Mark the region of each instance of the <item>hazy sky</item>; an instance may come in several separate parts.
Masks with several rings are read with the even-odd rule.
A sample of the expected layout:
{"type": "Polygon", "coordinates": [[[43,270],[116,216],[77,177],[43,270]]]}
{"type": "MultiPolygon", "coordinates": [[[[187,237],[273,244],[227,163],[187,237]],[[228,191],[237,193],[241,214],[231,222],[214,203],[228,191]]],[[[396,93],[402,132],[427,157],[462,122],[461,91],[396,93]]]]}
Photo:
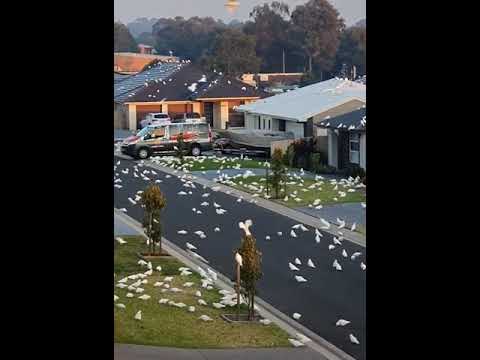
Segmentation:
{"type": "MultiPolygon", "coordinates": [[[[219,18],[227,22],[233,19],[237,19],[241,21],[248,19],[249,13],[255,5],[262,4],[266,2],[270,3],[274,0],[238,0],[240,5],[236,12],[232,16],[227,12],[224,6],[227,0],[114,0],[114,8],[115,20],[127,23],[139,17],[155,18],[181,16],[188,18],[192,16],[211,16],[215,18],[219,18]]],[[[329,0],[345,20],[348,26],[366,17],[366,0],[329,0]]],[[[297,5],[305,3],[307,0],[282,0],[292,8],[297,5]]]]}

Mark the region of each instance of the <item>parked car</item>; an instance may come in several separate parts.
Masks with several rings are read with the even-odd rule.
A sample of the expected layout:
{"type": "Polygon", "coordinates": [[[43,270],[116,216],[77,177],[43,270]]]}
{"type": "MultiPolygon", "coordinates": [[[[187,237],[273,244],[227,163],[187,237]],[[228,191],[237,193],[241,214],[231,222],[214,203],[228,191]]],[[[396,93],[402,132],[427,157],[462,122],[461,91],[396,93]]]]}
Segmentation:
{"type": "Polygon", "coordinates": [[[181,123],[170,123],[158,125],[150,125],[142,129],[134,136],[125,139],[121,145],[121,152],[138,159],[145,159],[154,154],[167,154],[175,152],[174,146],[178,145],[177,140],[178,134],[182,133],[189,154],[196,156],[201,155],[202,151],[211,150],[212,146],[212,134],[209,124],[202,122],[185,122],[181,123]]]}
{"type": "Polygon", "coordinates": [[[173,115],[173,121],[171,122],[185,122],[191,120],[196,121],[194,120],[201,121],[205,121],[205,118],[200,115],[199,113],[193,112],[188,112],[186,113],[182,113],[173,115]]]}
{"type": "Polygon", "coordinates": [[[171,120],[170,116],[166,113],[151,113],[147,114],[146,118],[141,121],[140,122],[140,128],[142,129],[147,126],[150,125],[160,125],[171,121],[171,120]]]}

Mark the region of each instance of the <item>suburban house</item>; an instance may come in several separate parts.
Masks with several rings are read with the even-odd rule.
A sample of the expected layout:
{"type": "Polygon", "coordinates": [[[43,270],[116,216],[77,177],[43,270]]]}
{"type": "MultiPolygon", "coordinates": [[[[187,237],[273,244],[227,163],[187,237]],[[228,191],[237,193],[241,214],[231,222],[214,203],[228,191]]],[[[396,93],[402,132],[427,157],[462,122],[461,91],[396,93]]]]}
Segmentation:
{"type": "Polygon", "coordinates": [[[351,164],[356,164],[366,170],[366,105],[359,109],[337,116],[326,119],[320,122],[316,125],[318,129],[327,130],[328,142],[328,165],[332,166],[338,169],[343,169],[351,164]]]}
{"type": "Polygon", "coordinates": [[[177,62],[179,61],[178,57],[161,55],[154,55],[150,53],[136,53],[122,52],[114,53],[114,72],[131,75],[142,71],[146,65],[151,63],[156,60],[165,62],[169,61],[173,62],[177,62]]]}
{"type": "Polygon", "coordinates": [[[192,64],[188,61],[181,62],[159,62],[142,72],[118,81],[114,82],[114,100],[115,126],[122,124],[132,130],[137,130],[140,121],[149,113],[156,112],[165,112],[172,116],[188,112],[196,112],[204,116],[213,129],[225,129],[229,126],[244,127],[243,115],[235,111],[236,107],[256,100],[268,94],[235,78],[226,76],[219,72],[206,73],[192,64]]]}
{"type": "Polygon", "coordinates": [[[139,53],[142,54],[155,54],[156,51],[155,50],[153,47],[145,44],[138,44],[139,53]]]}
{"type": "MultiPolygon", "coordinates": [[[[332,117],[350,112],[357,109],[366,103],[366,86],[360,83],[337,78],[320,82],[263,99],[252,103],[239,106],[236,110],[245,114],[245,128],[251,129],[294,132],[295,138],[311,137],[315,135],[322,136],[321,132],[316,135],[314,129],[316,124],[328,117],[332,117]]],[[[324,130],[325,143],[326,145],[326,130],[324,130]]]]}
{"type": "Polygon", "coordinates": [[[280,93],[298,88],[299,85],[304,74],[302,73],[260,73],[256,74],[246,73],[241,76],[241,80],[246,83],[250,85],[259,87],[269,93],[280,93]]]}

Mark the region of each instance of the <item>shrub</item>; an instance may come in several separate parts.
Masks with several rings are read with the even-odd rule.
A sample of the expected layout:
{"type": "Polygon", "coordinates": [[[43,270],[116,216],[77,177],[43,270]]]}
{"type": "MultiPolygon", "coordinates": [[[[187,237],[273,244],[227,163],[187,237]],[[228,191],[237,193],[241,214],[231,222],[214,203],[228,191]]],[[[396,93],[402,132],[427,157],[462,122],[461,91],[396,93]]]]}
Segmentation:
{"type": "Polygon", "coordinates": [[[359,177],[360,179],[364,179],[366,177],[366,173],[364,169],[362,168],[357,164],[349,164],[343,169],[342,174],[346,177],[350,177],[354,178],[359,177]]]}
{"type": "Polygon", "coordinates": [[[271,162],[271,168],[272,174],[270,177],[270,181],[275,192],[275,198],[279,197],[280,182],[285,179],[285,168],[282,160],[284,157],[281,149],[277,148],[274,151],[271,162]]]}

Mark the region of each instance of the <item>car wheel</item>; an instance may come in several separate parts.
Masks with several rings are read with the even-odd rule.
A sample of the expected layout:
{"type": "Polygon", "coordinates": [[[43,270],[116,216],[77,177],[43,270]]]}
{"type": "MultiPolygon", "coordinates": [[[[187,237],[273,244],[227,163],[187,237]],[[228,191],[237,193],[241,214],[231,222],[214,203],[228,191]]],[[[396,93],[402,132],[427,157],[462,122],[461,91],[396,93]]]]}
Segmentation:
{"type": "Polygon", "coordinates": [[[150,152],[148,148],[142,147],[144,148],[140,148],[137,152],[137,157],[140,159],[145,159],[149,157],[150,156],[150,152]]]}
{"type": "Polygon", "coordinates": [[[193,146],[191,150],[192,155],[196,157],[200,155],[201,153],[201,148],[198,146],[193,146]]]}

